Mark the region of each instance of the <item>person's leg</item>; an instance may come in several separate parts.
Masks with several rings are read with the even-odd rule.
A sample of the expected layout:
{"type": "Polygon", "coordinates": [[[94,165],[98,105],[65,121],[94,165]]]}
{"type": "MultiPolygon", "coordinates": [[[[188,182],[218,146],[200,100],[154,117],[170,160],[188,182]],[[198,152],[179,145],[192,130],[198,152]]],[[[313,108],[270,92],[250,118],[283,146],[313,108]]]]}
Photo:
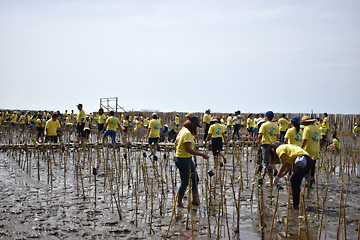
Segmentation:
{"type": "Polygon", "coordinates": [[[198,190],[198,185],[199,179],[198,175],[196,171],[195,165],[191,158],[190,159],[191,176],[192,182],[192,200],[192,204],[195,205],[199,205],[200,203],[199,195],[198,190]]]}
{"type": "Polygon", "coordinates": [[[272,171],[272,169],[269,165],[270,157],[268,151],[270,145],[269,144],[265,144],[263,145],[262,146],[262,155],[263,161],[265,165],[265,171],[269,173],[273,172],[272,171]]]}
{"type": "Polygon", "coordinates": [[[185,194],[185,191],[189,183],[190,171],[190,166],[189,161],[186,160],[188,159],[180,158],[176,158],[175,164],[176,166],[179,170],[181,182],[178,192],[178,204],[176,204],[180,207],[183,207],[182,202],[182,200],[185,194]]]}
{"type": "Polygon", "coordinates": [[[290,179],[292,188],[293,200],[293,206],[296,210],[299,206],[300,196],[300,188],[302,180],[304,176],[304,174],[294,171],[294,172],[290,179]]]}

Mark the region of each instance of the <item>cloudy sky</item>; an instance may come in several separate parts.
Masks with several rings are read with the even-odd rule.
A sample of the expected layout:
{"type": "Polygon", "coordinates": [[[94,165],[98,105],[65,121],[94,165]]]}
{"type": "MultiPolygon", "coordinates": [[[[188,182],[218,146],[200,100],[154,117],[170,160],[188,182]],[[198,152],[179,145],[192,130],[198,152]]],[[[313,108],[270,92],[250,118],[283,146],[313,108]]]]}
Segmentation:
{"type": "Polygon", "coordinates": [[[102,1],[80,0],[0,0],[0,108],[23,109],[76,110],[76,104],[82,102],[87,113],[99,109],[99,98],[119,97],[119,104],[127,110],[150,109],[164,111],[203,111],[208,108],[218,112],[232,112],[238,109],[244,112],[259,112],[270,110],[277,112],[301,112],[360,113],[359,101],[360,77],[360,0],[223,0],[181,0],[176,1],[162,0],[106,0],[102,1]]]}

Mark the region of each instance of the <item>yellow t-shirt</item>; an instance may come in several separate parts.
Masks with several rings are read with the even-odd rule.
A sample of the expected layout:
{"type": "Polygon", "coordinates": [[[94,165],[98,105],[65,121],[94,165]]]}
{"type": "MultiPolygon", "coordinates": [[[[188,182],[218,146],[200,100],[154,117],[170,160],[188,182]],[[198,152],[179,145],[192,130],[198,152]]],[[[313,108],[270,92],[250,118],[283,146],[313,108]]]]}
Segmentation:
{"type": "Polygon", "coordinates": [[[230,116],[228,116],[227,121],[227,126],[231,126],[232,124],[232,117],[230,116]]]}
{"type": "Polygon", "coordinates": [[[324,127],[320,127],[320,129],[319,130],[322,136],[326,135],[326,131],[328,130],[324,127]]]}
{"type": "Polygon", "coordinates": [[[142,121],[138,120],[136,120],[136,127],[137,129],[142,128],[143,124],[142,121]]]}
{"type": "Polygon", "coordinates": [[[25,124],[26,123],[26,119],[25,115],[21,115],[19,119],[20,124],[25,124]]]}
{"type": "Polygon", "coordinates": [[[175,124],[178,125],[180,124],[179,119],[179,117],[177,116],[175,116],[175,124]]]}
{"type": "Polygon", "coordinates": [[[193,148],[195,144],[194,140],[194,136],[191,133],[187,128],[183,127],[177,136],[176,141],[176,157],[181,158],[187,158],[192,156],[193,155],[187,152],[185,147],[185,143],[189,142],[191,143],[191,147],[193,148]]]}
{"type": "Polygon", "coordinates": [[[12,114],[11,117],[11,121],[12,123],[16,123],[17,122],[17,118],[18,118],[17,114],[12,114]]]}
{"type": "Polygon", "coordinates": [[[279,130],[282,131],[286,131],[288,128],[289,123],[287,119],[283,118],[280,118],[278,121],[279,126],[279,130]]]}
{"type": "Polygon", "coordinates": [[[123,120],[123,127],[128,127],[128,120],[123,120]]]}
{"type": "Polygon", "coordinates": [[[288,144],[292,144],[301,147],[302,140],[302,136],[303,132],[300,128],[299,132],[296,132],[296,128],[294,127],[293,127],[286,131],[285,138],[288,138],[288,144]]]}
{"type": "Polygon", "coordinates": [[[307,141],[304,147],[304,150],[308,152],[311,157],[315,160],[317,160],[319,157],[320,144],[319,137],[319,131],[317,127],[313,124],[306,126],[304,129],[303,135],[303,139],[306,139],[307,141]]]}
{"type": "Polygon", "coordinates": [[[42,123],[41,119],[38,118],[38,120],[37,118],[35,122],[36,126],[37,127],[42,127],[42,123]]]}
{"type": "Polygon", "coordinates": [[[149,125],[150,131],[149,138],[158,138],[160,137],[160,133],[161,125],[159,120],[157,119],[152,119],[151,121],[150,119],[149,125]]]}
{"type": "Polygon", "coordinates": [[[57,136],[57,132],[56,132],[59,127],[60,129],[60,124],[58,120],[54,121],[51,119],[47,121],[45,127],[47,135],[48,136],[57,136]]]}
{"type": "Polygon", "coordinates": [[[110,116],[106,121],[107,125],[108,123],[107,127],[107,131],[108,130],[116,131],[117,129],[118,124],[120,124],[119,120],[118,118],[114,116],[110,116]]]}
{"type": "Polygon", "coordinates": [[[84,122],[85,120],[86,115],[85,117],[85,112],[82,108],[82,110],[78,112],[77,117],[77,123],[84,122]]]}
{"type": "Polygon", "coordinates": [[[207,124],[210,124],[211,119],[211,115],[209,114],[205,114],[203,117],[203,122],[207,124]]]}
{"type": "Polygon", "coordinates": [[[342,147],[338,140],[335,138],[333,139],[333,143],[339,151],[342,150],[342,147]]]}
{"type": "Polygon", "coordinates": [[[3,117],[0,117],[0,126],[1,126],[3,119],[3,117]]]}
{"type": "Polygon", "coordinates": [[[144,120],[144,127],[148,127],[149,123],[149,121],[146,117],[144,120]]]}
{"type": "Polygon", "coordinates": [[[102,115],[98,115],[98,119],[96,120],[98,120],[98,124],[104,124],[106,120],[106,118],[105,114],[100,114],[102,115]]]}
{"type": "Polygon", "coordinates": [[[73,112],[71,112],[70,116],[71,118],[75,118],[75,116],[73,112]]]}
{"type": "Polygon", "coordinates": [[[253,120],[250,118],[248,118],[247,121],[247,128],[252,128],[253,126],[253,120]]]}
{"type": "Polygon", "coordinates": [[[254,118],[254,128],[258,128],[257,121],[258,118],[254,118]]]}
{"type": "Polygon", "coordinates": [[[277,141],[277,135],[281,134],[280,133],[278,125],[274,122],[270,122],[268,121],[261,125],[259,132],[261,134],[262,132],[263,136],[262,134],[261,144],[269,144],[272,142],[277,141]]]}
{"type": "Polygon", "coordinates": [[[354,130],[355,132],[359,132],[359,126],[354,126],[354,130]]]}
{"type": "Polygon", "coordinates": [[[66,117],[68,117],[68,113],[66,111],[64,114],[63,112],[63,116],[66,120],[66,117]]]}
{"type": "Polygon", "coordinates": [[[328,117],[325,117],[323,120],[323,121],[325,124],[325,128],[328,129],[329,129],[329,124],[328,117]]]}
{"type": "Polygon", "coordinates": [[[212,124],[209,129],[208,133],[212,135],[212,138],[218,138],[222,137],[222,132],[223,134],[224,129],[220,123],[214,123],[216,124],[212,124]]]}
{"type": "Polygon", "coordinates": [[[287,163],[294,163],[297,156],[302,155],[310,156],[307,152],[300,147],[295,145],[286,144],[282,144],[284,145],[280,145],[276,150],[276,153],[280,159],[281,156],[284,155],[284,157],[287,163]]]}

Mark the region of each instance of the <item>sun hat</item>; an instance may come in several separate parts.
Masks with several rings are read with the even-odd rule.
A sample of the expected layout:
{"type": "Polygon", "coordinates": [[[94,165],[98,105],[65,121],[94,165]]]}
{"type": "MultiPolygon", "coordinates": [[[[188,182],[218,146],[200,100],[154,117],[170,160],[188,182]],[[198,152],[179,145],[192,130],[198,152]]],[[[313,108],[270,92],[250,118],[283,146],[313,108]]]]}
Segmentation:
{"type": "Polygon", "coordinates": [[[152,113],[152,115],[153,117],[158,115],[156,114],[158,113],[153,112],[155,113],[152,113]]]}
{"type": "Polygon", "coordinates": [[[304,116],[303,118],[302,116],[302,120],[303,124],[305,122],[311,122],[309,123],[316,121],[316,119],[312,119],[312,118],[308,116],[304,116]]]}
{"type": "Polygon", "coordinates": [[[210,121],[210,123],[213,122],[219,122],[219,118],[216,116],[214,117],[212,117],[210,121]]]}
{"type": "Polygon", "coordinates": [[[299,122],[300,121],[299,117],[295,116],[294,116],[289,120],[292,122],[299,122]]]}
{"type": "Polygon", "coordinates": [[[79,104],[75,106],[79,107],[79,106],[83,107],[83,106],[80,102],[79,104]]]}
{"type": "Polygon", "coordinates": [[[192,111],[191,113],[190,111],[189,113],[184,116],[188,116],[186,117],[193,115],[192,111]]]}
{"type": "Polygon", "coordinates": [[[273,111],[268,111],[263,114],[271,119],[275,116],[274,115],[273,111]]]}
{"type": "Polygon", "coordinates": [[[201,126],[199,118],[195,115],[191,115],[187,117],[189,118],[189,120],[194,123],[196,123],[198,127],[202,128],[202,126],[201,126]]]}

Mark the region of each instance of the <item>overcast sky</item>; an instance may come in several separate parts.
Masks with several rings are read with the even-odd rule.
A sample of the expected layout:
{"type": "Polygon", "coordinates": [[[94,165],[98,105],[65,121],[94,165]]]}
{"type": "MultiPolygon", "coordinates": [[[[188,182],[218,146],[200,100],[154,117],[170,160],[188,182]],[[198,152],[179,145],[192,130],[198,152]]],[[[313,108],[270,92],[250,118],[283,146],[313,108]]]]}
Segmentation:
{"type": "Polygon", "coordinates": [[[208,108],[216,112],[232,112],[238,109],[244,112],[262,112],[268,110],[279,112],[300,112],[359,113],[360,65],[360,0],[246,0],[213,0],[147,0],[137,1],[107,0],[101,1],[67,0],[0,0],[0,108],[23,109],[76,110],[76,104],[83,103],[86,112],[95,111],[99,108],[99,98],[119,97],[119,104],[127,110],[148,109],[166,111],[202,112],[208,108]]]}

